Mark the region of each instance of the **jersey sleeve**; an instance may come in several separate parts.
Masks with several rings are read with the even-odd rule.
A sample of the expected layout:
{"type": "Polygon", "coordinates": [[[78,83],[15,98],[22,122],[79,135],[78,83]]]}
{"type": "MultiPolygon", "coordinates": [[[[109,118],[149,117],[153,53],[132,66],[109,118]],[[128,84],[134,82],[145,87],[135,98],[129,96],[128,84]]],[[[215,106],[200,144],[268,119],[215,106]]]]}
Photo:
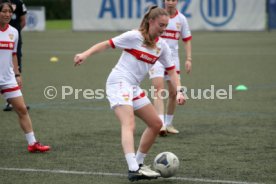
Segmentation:
{"type": "Polygon", "coordinates": [[[22,16],[26,14],[27,13],[27,9],[26,6],[22,0],[20,0],[19,2],[18,0],[18,5],[17,5],[19,9],[19,10],[18,13],[19,11],[19,16],[22,16]]]}
{"type": "Polygon", "coordinates": [[[185,16],[182,16],[182,22],[183,26],[182,24],[181,35],[182,39],[184,42],[188,41],[192,39],[192,37],[189,25],[187,20],[185,16]]]}
{"type": "Polygon", "coordinates": [[[16,54],[17,52],[18,38],[19,37],[18,32],[15,28],[14,31],[14,35],[15,33],[14,37],[15,35],[14,42],[13,54],[16,54]]]}
{"type": "Polygon", "coordinates": [[[163,41],[162,46],[162,50],[161,54],[159,58],[159,62],[164,66],[167,71],[170,70],[174,69],[175,67],[174,63],[171,58],[171,51],[169,47],[165,41],[163,41]]]}
{"type": "Polygon", "coordinates": [[[112,47],[113,48],[130,49],[131,49],[131,43],[133,43],[133,41],[136,37],[136,35],[134,31],[130,31],[126,32],[109,40],[109,42],[112,47]]]}

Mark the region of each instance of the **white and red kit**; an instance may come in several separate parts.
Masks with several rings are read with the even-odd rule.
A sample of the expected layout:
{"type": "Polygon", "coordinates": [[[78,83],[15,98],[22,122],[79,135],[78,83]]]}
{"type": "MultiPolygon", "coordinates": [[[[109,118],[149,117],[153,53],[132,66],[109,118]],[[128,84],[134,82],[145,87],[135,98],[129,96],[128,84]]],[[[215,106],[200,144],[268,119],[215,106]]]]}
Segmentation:
{"type": "MultiPolygon", "coordinates": [[[[175,15],[171,17],[170,17],[168,25],[166,29],[162,35],[161,36],[166,42],[170,48],[171,49],[172,59],[176,67],[176,70],[179,75],[180,72],[180,64],[178,52],[179,47],[178,43],[181,37],[184,42],[186,42],[192,39],[192,37],[190,29],[186,18],[184,15],[177,11],[175,15]]],[[[166,74],[164,66],[161,63],[157,62],[151,69],[149,73],[151,79],[157,77],[162,77],[166,74]]]]}
{"type": "Polygon", "coordinates": [[[152,49],[145,46],[143,42],[144,42],[144,38],[141,33],[141,32],[137,30],[132,30],[134,31],[129,31],[109,40],[110,44],[113,48],[119,48],[124,49],[119,60],[115,67],[112,70],[107,80],[106,87],[107,85],[107,95],[110,102],[112,108],[118,105],[129,105],[133,106],[135,110],[142,107],[150,102],[143,92],[139,86],[140,82],[144,79],[151,67],[155,64],[157,60],[167,69],[165,70],[171,70],[175,68],[174,63],[170,59],[171,52],[168,46],[162,38],[158,38],[156,41],[156,48],[152,49]],[[142,101],[138,102],[135,101],[142,101]]]}
{"type": "Polygon", "coordinates": [[[4,29],[0,29],[0,90],[1,94],[3,94],[5,99],[17,97],[22,95],[19,87],[16,80],[15,75],[13,68],[13,55],[16,55],[16,51],[18,42],[18,31],[13,27],[9,25],[7,25],[4,29]]]}

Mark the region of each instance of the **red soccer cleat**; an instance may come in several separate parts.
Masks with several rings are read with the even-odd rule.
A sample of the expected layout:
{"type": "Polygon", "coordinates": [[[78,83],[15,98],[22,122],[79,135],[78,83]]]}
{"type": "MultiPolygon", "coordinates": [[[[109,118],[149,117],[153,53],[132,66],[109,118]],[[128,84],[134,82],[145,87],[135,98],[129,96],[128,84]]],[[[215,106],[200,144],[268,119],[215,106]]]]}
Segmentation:
{"type": "Polygon", "coordinates": [[[32,153],[37,152],[46,152],[50,150],[50,146],[43,145],[38,142],[37,142],[32,145],[28,145],[28,151],[32,153]]]}

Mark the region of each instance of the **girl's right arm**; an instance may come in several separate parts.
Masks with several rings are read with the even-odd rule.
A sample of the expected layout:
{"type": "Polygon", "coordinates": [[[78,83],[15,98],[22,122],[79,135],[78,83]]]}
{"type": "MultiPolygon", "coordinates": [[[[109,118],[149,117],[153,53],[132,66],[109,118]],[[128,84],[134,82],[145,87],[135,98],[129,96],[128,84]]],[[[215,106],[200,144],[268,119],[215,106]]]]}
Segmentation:
{"type": "Polygon", "coordinates": [[[85,51],[81,53],[75,55],[74,60],[75,66],[79,65],[83,63],[83,61],[87,59],[87,57],[91,56],[97,53],[102,52],[111,47],[111,46],[108,40],[106,41],[104,41],[96,44],[92,46],[92,47],[85,51]]]}

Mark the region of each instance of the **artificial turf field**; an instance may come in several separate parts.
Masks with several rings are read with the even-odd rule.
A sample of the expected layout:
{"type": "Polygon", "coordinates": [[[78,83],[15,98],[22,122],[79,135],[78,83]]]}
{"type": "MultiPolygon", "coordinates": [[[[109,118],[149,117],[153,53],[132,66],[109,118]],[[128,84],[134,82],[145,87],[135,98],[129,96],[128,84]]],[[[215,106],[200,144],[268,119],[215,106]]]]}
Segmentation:
{"type": "MultiPolygon", "coordinates": [[[[181,167],[175,178],[167,179],[161,179],[149,181],[140,181],[136,183],[168,184],[183,183],[191,184],[224,183],[248,184],[255,183],[276,183],[276,42],[276,32],[193,32],[193,69],[190,75],[184,74],[184,54],[180,53],[182,72],[182,84],[191,90],[209,89],[212,84],[217,89],[229,89],[229,85],[233,86],[232,99],[189,99],[185,106],[178,106],[175,115],[174,124],[180,131],[180,135],[170,135],[164,138],[158,137],[146,160],[146,164],[151,164],[155,155],[163,151],[171,151],[179,157],[181,167]],[[236,92],[235,87],[241,84],[247,86],[248,90],[236,92]]],[[[52,30],[43,32],[24,32],[23,58],[24,62],[23,72],[24,80],[23,92],[27,103],[31,108],[30,114],[33,121],[36,136],[41,142],[52,146],[52,151],[44,154],[31,154],[27,152],[25,138],[17,122],[17,118],[14,112],[0,112],[0,183],[6,184],[37,183],[72,183],[119,184],[130,183],[126,178],[127,168],[120,142],[120,125],[112,112],[106,99],[85,99],[82,92],[76,93],[63,97],[61,93],[64,86],[71,86],[74,90],[85,89],[95,90],[104,89],[107,76],[119,57],[120,50],[110,50],[88,59],[85,64],[77,68],[73,66],[73,58],[75,54],[86,49],[96,42],[108,39],[120,33],[118,32],[74,32],[63,30],[52,30]],[[57,97],[51,101],[44,96],[44,91],[47,86],[55,86],[58,92],[57,97]],[[53,56],[59,57],[59,61],[53,63],[48,60],[53,56]]],[[[145,126],[141,121],[137,119],[136,145],[145,126]]],[[[142,84],[143,88],[148,89],[150,84],[147,78],[142,84]]],[[[0,103],[4,105],[4,100],[0,99],[0,103]]]]}

